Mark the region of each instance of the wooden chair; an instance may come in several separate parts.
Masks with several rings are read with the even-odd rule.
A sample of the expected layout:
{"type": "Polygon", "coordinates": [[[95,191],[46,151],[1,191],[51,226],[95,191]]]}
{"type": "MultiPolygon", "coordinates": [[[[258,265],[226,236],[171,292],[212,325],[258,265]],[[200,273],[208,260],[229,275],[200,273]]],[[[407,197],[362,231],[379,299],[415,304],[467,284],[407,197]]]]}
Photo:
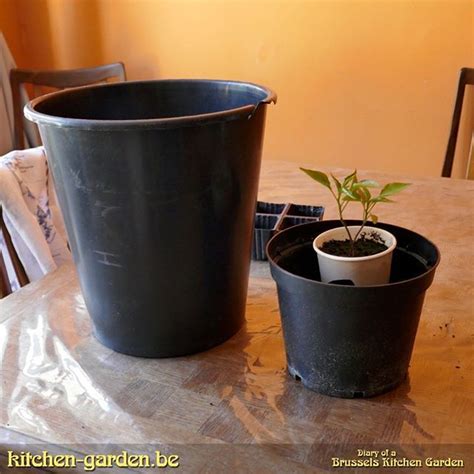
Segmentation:
{"type": "Polygon", "coordinates": [[[466,85],[474,85],[474,68],[462,68],[460,74],[454,109],[451,128],[442,173],[442,177],[451,177],[453,165],[460,122],[466,85]]]}
{"type": "MultiPolygon", "coordinates": [[[[126,81],[126,75],[125,68],[123,63],[114,63],[91,68],[64,70],[45,70],[11,69],[10,74],[10,81],[13,97],[15,149],[25,149],[25,131],[23,113],[22,87],[26,84],[31,85],[34,98],[41,95],[42,88],[57,89],[62,89],[87,85],[104,82],[115,78],[119,81],[126,81]]],[[[3,221],[0,204],[0,232],[3,237],[3,244],[0,248],[0,298],[12,292],[6,264],[6,259],[10,262],[14,272],[16,280],[21,287],[29,282],[25,271],[13,246],[11,238],[3,221]]]]}
{"type": "Polygon", "coordinates": [[[10,79],[13,101],[14,121],[15,149],[24,149],[25,145],[24,132],[23,103],[21,91],[24,84],[28,84],[32,86],[33,98],[42,95],[41,88],[58,89],[62,89],[82,86],[105,82],[111,79],[115,78],[119,81],[126,81],[126,74],[124,64],[120,62],[91,68],[74,69],[66,70],[46,70],[12,69],[10,72],[10,79]]]}

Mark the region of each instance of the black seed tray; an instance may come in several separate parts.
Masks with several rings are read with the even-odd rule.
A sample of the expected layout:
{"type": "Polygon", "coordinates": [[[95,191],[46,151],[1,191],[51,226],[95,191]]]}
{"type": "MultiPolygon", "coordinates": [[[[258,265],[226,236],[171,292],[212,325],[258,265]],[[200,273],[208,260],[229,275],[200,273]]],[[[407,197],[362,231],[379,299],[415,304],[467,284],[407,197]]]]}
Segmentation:
{"type": "Polygon", "coordinates": [[[252,254],[252,260],[262,261],[267,260],[265,251],[267,243],[273,235],[282,230],[297,225],[322,220],[324,213],[324,207],[320,206],[302,205],[290,203],[285,204],[257,201],[252,254]]]}

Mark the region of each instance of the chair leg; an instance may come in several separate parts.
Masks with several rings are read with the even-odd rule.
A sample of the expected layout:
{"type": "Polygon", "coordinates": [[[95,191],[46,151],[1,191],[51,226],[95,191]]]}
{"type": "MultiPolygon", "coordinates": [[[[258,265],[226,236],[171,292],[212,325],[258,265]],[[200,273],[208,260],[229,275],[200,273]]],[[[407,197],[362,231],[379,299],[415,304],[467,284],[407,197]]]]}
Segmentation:
{"type": "Polygon", "coordinates": [[[474,133],[473,131],[471,139],[470,150],[467,169],[466,178],[472,180],[474,180],[474,133]]]}
{"type": "Polygon", "coordinates": [[[466,82],[466,76],[465,69],[461,69],[455,103],[452,119],[452,123],[443,167],[442,172],[442,177],[451,177],[452,170],[456,147],[457,139],[461,116],[464,95],[466,82]]]}
{"type": "Polygon", "coordinates": [[[12,293],[12,289],[10,283],[9,276],[6,267],[3,255],[3,254],[0,250],[0,299],[12,293]]]}
{"type": "Polygon", "coordinates": [[[11,237],[7,229],[0,209],[0,230],[3,236],[6,248],[11,260],[19,285],[22,287],[29,283],[29,281],[24,268],[20,260],[14,247],[12,242],[11,237]]]}

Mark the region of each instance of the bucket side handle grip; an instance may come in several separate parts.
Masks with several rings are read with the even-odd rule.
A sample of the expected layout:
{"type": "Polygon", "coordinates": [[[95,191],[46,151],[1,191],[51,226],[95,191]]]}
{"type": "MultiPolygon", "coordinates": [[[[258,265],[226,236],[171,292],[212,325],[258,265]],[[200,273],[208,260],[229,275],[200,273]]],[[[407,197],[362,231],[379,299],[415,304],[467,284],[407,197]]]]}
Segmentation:
{"type": "Polygon", "coordinates": [[[272,90],[268,88],[267,89],[268,93],[266,97],[258,102],[253,108],[247,118],[247,119],[251,119],[256,112],[258,108],[261,104],[265,104],[267,105],[272,103],[275,104],[277,103],[277,94],[272,90]]]}

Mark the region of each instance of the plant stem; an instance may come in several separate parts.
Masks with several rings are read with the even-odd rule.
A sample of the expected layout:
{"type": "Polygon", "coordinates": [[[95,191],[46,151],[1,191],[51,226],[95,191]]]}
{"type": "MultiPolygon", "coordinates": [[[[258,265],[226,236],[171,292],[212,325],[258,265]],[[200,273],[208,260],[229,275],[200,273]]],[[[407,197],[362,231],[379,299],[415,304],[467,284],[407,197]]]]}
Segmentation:
{"type": "Polygon", "coordinates": [[[350,241],[351,255],[349,256],[354,256],[354,239],[353,239],[346,223],[343,217],[343,211],[347,205],[348,202],[341,204],[341,193],[338,193],[337,197],[336,195],[331,188],[330,190],[336,200],[338,208],[339,216],[340,220],[344,227],[346,231],[350,241]]]}
{"type": "Polygon", "coordinates": [[[375,203],[372,204],[368,203],[364,205],[363,220],[362,218],[363,222],[356,235],[353,240],[356,241],[359,235],[365,226],[368,220],[369,216],[369,215],[375,204],[375,203]]]}

